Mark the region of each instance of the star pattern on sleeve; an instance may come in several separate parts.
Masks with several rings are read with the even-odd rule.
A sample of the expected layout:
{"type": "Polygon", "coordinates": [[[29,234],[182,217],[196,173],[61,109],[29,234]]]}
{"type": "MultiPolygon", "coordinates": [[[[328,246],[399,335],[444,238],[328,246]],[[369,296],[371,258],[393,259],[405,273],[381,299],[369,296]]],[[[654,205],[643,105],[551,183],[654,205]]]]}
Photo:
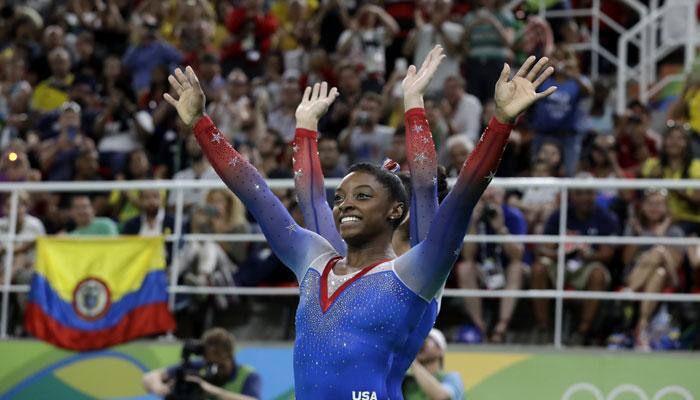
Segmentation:
{"type": "Polygon", "coordinates": [[[223,139],[224,141],[224,136],[218,131],[216,131],[212,133],[212,137],[210,141],[213,143],[220,143],[223,139]]]}
{"type": "Polygon", "coordinates": [[[231,167],[235,168],[240,162],[240,158],[236,156],[229,158],[228,164],[229,167],[231,167]]]}
{"type": "Polygon", "coordinates": [[[418,164],[423,164],[427,159],[427,157],[425,153],[423,152],[418,152],[414,158],[414,162],[415,162],[418,164]]]}

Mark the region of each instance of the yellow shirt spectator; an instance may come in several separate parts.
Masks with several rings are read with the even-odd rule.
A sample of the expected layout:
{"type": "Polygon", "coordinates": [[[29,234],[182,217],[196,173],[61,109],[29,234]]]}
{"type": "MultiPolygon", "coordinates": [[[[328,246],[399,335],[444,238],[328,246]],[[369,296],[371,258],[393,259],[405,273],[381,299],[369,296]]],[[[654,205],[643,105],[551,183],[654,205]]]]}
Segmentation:
{"type": "Polygon", "coordinates": [[[689,122],[692,129],[696,134],[700,134],[700,87],[695,88],[695,89],[688,91],[684,99],[687,105],[689,122]]]}
{"type": "Polygon", "coordinates": [[[52,111],[58,108],[64,103],[69,100],[68,92],[74,80],[73,74],[69,74],[64,81],[60,81],[52,77],[40,82],[35,89],[31,99],[31,108],[42,113],[52,111]]]}
{"type": "MultiPolygon", "coordinates": [[[[700,223],[700,209],[695,207],[679,195],[678,191],[670,190],[668,200],[670,209],[672,216],[675,221],[687,221],[696,223],[700,223]]],[[[669,166],[662,169],[659,158],[651,158],[646,161],[642,168],[642,177],[646,178],[659,177],[666,179],[674,179],[679,180],[683,178],[683,171],[679,169],[672,170],[669,166]]],[[[700,179],[700,159],[693,159],[688,168],[688,175],[686,179],[700,179]]],[[[687,189],[684,193],[691,197],[693,190],[687,189]]]]}

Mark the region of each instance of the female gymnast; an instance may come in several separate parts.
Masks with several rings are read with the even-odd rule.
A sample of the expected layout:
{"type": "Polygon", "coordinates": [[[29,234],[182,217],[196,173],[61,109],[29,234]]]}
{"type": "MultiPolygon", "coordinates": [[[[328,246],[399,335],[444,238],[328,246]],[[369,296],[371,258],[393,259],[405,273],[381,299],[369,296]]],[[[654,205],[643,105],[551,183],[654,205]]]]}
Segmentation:
{"type": "MultiPolygon", "coordinates": [[[[424,109],[422,96],[435,71],[444,57],[442,47],[438,45],[431,50],[418,71],[414,68],[409,69],[402,84],[404,96],[406,133],[405,144],[410,171],[409,218],[393,233],[393,248],[398,256],[424,239],[437,209],[438,200],[437,191],[437,161],[434,143],[424,109]],[[408,222],[408,236],[404,231],[408,222]]],[[[302,127],[314,127],[321,115],[314,115],[308,102],[302,101],[296,112],[297,128],[295,133],[293,166],[295,171],[301,171],[301,178],[294,180],[300,206],[305,220],[306,228],[319,234],[330,242],[339,254],[346,255],[346,246],[332,218],[332,212],[325,198],[323,176],[316,146],[316,132],[302,127]]],[[[393,356],[387,379],[387,391],[389,400],[402,400],[402,384],[405,374],[424,342],[425,338],[434,325],[438,312],[442,290],[432,299],[427,310],[423,314],[417,326],[407,337],[407,342],[397,348],[397,352],[393,356]]]]}
{"type": "MultiPolygon", "coordinates": [[[[224,138],[204,112],[205,98],[197,78],[189,66],[184,74],[179,68],[169,78],[178,99],[166,94],[164,99],[174,106],[184,122],[194,128],[194,133],[212,165],[227,185],[243,202],[259,223],[273,251],[296,275],[300,284],[300,301],[296,317],[296,336],[294,352],[295,393],[298,399],[326,399],[356,396],[383,399],[388,397],[386,380],[395,354],[418,324],[429,304],[441,288],[459,252],[473,206],[494,175],[514,119],[535,101],[552,93],[555,87],[538,94],[534,89],[553,71],[549,68],[539,75],[547,60],[542,60],[533,66],[535,59],[530,57],[512,80],[508,80],[510,69],[505,64],[496,87],[496,117],[492,120],[459,176],[456,184],[436,212],[425,239],[397,259],[391,245],[392,234],[406,213],[406,194],[397,176],[366,164],[353,167],[337,188],[333,217],[347,246],[347,257],[342,257],[330,243],[319,235],[298,226],[258,173],[224,138]]],[[[325,83],[306,90],[304,100],[314,105],[315,115],[322,115],[337,95],[337,89],[329,91],[325,83]]],[[[295,175],[299,180],[304,172],[296,170],[295,175]]],[[[314,131],[315,126],[300,126],[314,131]]],[[[418,157],[417,164],[426,160],[418,157]]]]}

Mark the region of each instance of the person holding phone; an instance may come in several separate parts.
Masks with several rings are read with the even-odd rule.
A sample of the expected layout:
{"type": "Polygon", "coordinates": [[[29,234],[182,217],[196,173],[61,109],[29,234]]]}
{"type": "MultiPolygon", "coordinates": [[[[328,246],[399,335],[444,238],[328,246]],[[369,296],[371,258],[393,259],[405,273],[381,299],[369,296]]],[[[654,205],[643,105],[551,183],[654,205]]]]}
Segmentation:
{"type": "Polygon", "coordinates": [[[76,102],[66,102],[61,106],[58,121],[58,136],[54,138],[43,141],[39,153],[40,167],[46,181],[65,181],[73,179],[75,161],[81,151],[94,149],[95,145],[93,141],[82,133],[81,124],[81,108],[76,102]]]}

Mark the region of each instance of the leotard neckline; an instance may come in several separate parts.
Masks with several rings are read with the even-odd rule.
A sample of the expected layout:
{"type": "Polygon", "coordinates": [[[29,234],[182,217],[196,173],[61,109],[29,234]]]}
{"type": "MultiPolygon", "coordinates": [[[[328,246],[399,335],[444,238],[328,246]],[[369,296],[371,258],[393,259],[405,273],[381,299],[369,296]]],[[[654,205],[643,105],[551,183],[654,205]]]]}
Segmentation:
{"type": "Polygon", "coordinates": [[[324,313],[331,307],[335,300],[343,291],[343,290],[377,266],[385,262],[390,261],[390,259],[383,259],[363,268],[351,278],[346,281],[334,292],[332,296],[328,297],[328,275],[337,262],[344,257],[339,256],[335,256],[328,261],[325,267],[320,280],[320,296],[321,308],[324,313]]]}

